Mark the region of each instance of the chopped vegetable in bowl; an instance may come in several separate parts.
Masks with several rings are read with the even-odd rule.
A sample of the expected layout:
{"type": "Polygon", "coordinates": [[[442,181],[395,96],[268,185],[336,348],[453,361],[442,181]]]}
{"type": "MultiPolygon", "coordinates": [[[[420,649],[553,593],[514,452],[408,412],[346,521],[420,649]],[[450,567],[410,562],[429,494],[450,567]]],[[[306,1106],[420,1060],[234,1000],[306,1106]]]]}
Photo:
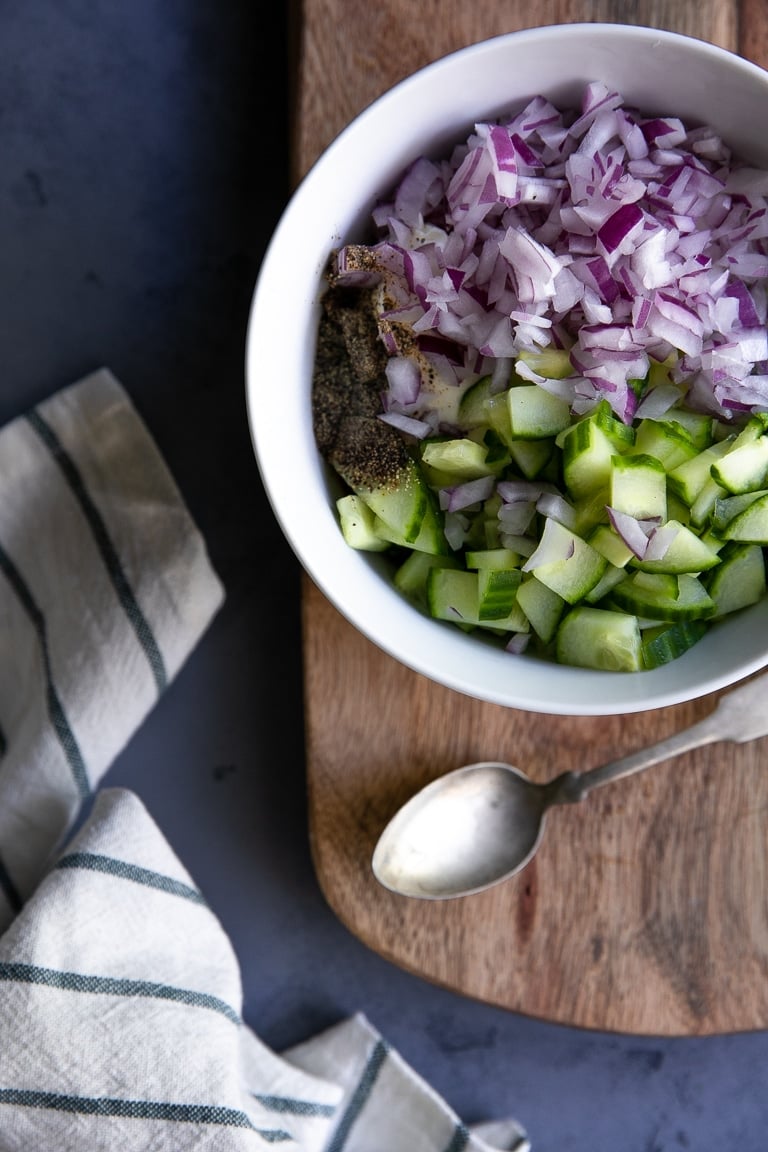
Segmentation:
{"type": "Polygon", "coordinates": [[[351,547],[391,553],[397,587],[431,616],[495,637],[512,653],[533,652],[563,663],[634,672],[664,664],[695,644],[715,621],[764,597],[768,538],[768,340],[765,327],[768,274],[768,174],[740,162],[711,130],[669,117],[645,118],[599,81],[586,86],[579,112],[564,112],[539,95],[510,120],[477,124],[469,138],[442,161],[419,157],[373,214],[374,241],[338,248],[328,267],[314,371],[313,415],[316,444],[348,489],[336,502],[342,531],[351,547]]]}

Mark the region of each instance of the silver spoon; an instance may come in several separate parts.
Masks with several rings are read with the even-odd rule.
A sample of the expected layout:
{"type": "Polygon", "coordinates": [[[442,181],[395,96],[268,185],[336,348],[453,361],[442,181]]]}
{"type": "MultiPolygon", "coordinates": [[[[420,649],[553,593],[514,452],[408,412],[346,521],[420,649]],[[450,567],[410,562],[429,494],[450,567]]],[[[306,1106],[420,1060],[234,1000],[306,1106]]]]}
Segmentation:
{"type": "Polygon", "coordinates": [[[372,857],[373,873],[383,886],[402,895],[434,900],[465,896],[481,891],[521,871],[531,859],[540,845],[546,812],[553,805],[579,803],[594,789],[706,744],[720,742],[745,743],[768,734],[768,673],[722,696],[714,710],[706,718],[650,747],[584,773],[568,771],[543,784],[533,783],[520,769],[498,762],[479,762],[451,771],[424,787],[396,812],[379,838],[372,857]]]}

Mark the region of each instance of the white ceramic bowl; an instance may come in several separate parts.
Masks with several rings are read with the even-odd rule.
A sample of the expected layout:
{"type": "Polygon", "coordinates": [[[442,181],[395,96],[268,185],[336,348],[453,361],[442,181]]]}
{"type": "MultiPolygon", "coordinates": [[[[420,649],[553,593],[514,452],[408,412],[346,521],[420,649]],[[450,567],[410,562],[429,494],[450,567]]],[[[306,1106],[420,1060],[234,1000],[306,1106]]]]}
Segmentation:
{"type": "Polygon", "coordinates": [[[575,105],[587,82],[600,78],[647,114],[677,115],[688,123],[709,123],[744,159],[768,168],[768,73],[734,55],[700,40],[646,28],[605,24],[577,24],[538,28],[493,38],[444,57],[403,81],[372,104],[337,137],[298,187],[279,222],[261,267],[252,302],[246,349],[247,412],[259,471],[276,518],[303,567],[334,606],[370,640],[405,665],[452,689],[490,702],[543,713],[601,715],[634,712],[682,702],[724,687],[768,664],[768,601],[714,627],[688,654],[656,670],[633,673],[597,672],[548,663],[526,656],[514,658],[472,634],[424,617],[395,590],[380,558],[348,547],[339,529],[333,501],[342,491],[319,456],[313,434],[310,393],[323,270],[331,250],[343,241],[360,237],[378,195],[388,191],[408,162],[420,155],[445,156],[449,145],[466,138],[475,121],[518,110],[533,96],[542,93],[560,106],[575,105]]]}

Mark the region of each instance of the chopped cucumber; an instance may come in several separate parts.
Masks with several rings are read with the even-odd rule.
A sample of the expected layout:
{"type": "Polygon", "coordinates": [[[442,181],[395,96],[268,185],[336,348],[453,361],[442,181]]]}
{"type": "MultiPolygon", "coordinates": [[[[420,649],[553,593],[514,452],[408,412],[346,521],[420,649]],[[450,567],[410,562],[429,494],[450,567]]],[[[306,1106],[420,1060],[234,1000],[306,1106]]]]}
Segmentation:
{"type": "Polygon", "coordinates": [[[693,440],[682,425],[673,421],[644,418],[640,423],[636,431],[634,451],[654,457],[668,471],[680,466],[683,462],[694,457],[699,451],[693,440]]]}
{"type": "Polygon", "coordinates": [[[529,440],[517,439],[510,439],[508,443],[508,449],[510,456],[526,479],[533,479],[540,475],[542,471],[552,459],[555,448],[554,438],[549,437],[538,439],[529,440]]]}
{"type": "Polygon", "coordinates": [[[550,379],[564,379],[573,374],[574,369],[570,359],[570,352],[566,349],[547,348],[538,352],[526,351],[521,351],[518,358],[541,376],[550,379]]]}
{"type": "Polygon", "coordinates": [[[556,648],[558,660],[563,663],[600,670],[621,672],[640,671],[643,667],[641,634],[637,617],[626,613],[599,608],[579,606],[569,611],[558,628],[556,636],[556,648]]]}
{"type": "Polygon", "coordinates": [[[478,573],[465,570],[454,570],[443,567],[433,566],[428,573],[426,592],[430,614],[435,618],[454,622],[466,631],[480,626],[504,631],[526,631],[529,627],[528,621],[520,609],[513,603],[506,615],[488,619],[480,616],[478,573]]]}
{"type": "Polygon", "coordinates": [[[642,632],[642,653],[644,666],[648,669],[655,668],[676,659],[700,640],[708,632],[709,625],[705,620],[680,621],[656,625],[642,632]]]}
{"type": "Polygon", "coordinates": [[[390,547],[390,542],[377,533],[375,527],[375,515],[366,503],[356,494],[348,494],[335,501],[343,536],[348,545],[359,550],[382,551],[390,547]]]}
{"type": "Polygon", "coordinates": [[[712,416],[705,413],[685,409],[678,405],[670,410],[668,414],[671,423],[684,431],[688,436],[698,451],[706,450],[713,442],[714,436],[714,421],[712,416]]]}
{"type": "Polygon", "coordinates": [[[664,621],[707,619],[715,615],[717,608],[716,604],[699,578],[686,574],[675,575],[639,572],[614,586],[609,597],[614,605],[638,616],[653,620],[664,621]]]}
{"type": "Polygon", "coordinates": [[[562,441],[564,482],[573,499],[579,500],[608,485],[611,477],[611,463],[615,453],[615,446],[604,430],[594,420],[583,420],[571,427],[562,441]]]}
{"type": "Polygon", "coordinates": [[[537,579],[559,595],[570,604],[575,604],[586,596],[602,577],[607,565],[605,557],[570,529],[551,518],[547,517],[539,551],[542,556],[555,552],[560,554],[558,558],[536,563],[537,552],[530,557],[525,568],[533,573],[537,579]]]}
{"type": "Polygon", "coordinates": [[[518,569],[496,569],[483,567],[478,570],[478,620],[483,621],[497,621],[508,617],[513,609],[523,573],[518,569]]]}
{"type": "Polygon", "coordinates": [[[712,476],[712,466],[729,450],[730,444],[728,440],[722,440],[708,447],[668,472],[668,489],[682,498],[690,508],[707,482],[712,476]]]}
{"type": "Polygon", "coordinates": [[[585,602],[591,604],[596,604],[606,596],[614,587],[625,579],[627,575],[623,567],[617,566],[609,562],[606,567],[601,578],[598,582],[584,597],[585,602]]]}
{"type": "Polygon", "coordinates": [[[600,429],[608,436],[617,452],[622,453],[630,451],[636,440],[636,433],[633,426],[626,424],[615,415],[606,400],[600,400],[593,412],[587,418],[595,422],[600,429]]]}
{"type": "Polygon", "coordinates": [[[659,518],[663,521],[667,516],[666,471],[658,459],[643,453],[633,455],[612,457],[610,469],[609,501],[613,508],[639,519],[659,518]]]}
{"type": "Polygon", "coordinates": [[[377,534],[393,545],[437,555],[445,555],[451,552],[444,531],[442,516],[436,505],[433,494],[428,489],[426,505],[417,534],[414,539],[409,540],[379,516],[374,516],[374,528],[377,534]]]}
{"type": "MultiPolygon", "coordinates": [[[[622,423],[604,398],[590,412],[572,416],[565,401],[542,387],[522,382],[513,372],[510,384],[503,388],[484,375],[467,387],[443,433],[392,455],[394,479],[388,483],[362,483],[359,455],[347,470],[337,469],[351,490],[335,502],[341,530],[351,548],[393,554],[395,586],[423,612],[468,631],[481,630],[492,640],[518,632],[530,633],[528,651],[581,667],[619,671],[655,668],[674,660],[700,640],[714,623],[768,596],[768,413],[755,414],[739,425],[675,405],[665,418],[622,423]],[[530,490],[531,517],[511,534],[499,512],[504,502],[494,484],[490,496],[449,517],[440,510],[438,490],[484,476],[525,483],[523,499],[530,490]],[[660,525],[643,558],[631,551],[608,516],[608,508],[660,525]]],[[[572,374],[568,356],[557,354],[545,372],[546,357],[524,356],[533,369],[554,378],[558,363],[563,374],[572,374]]],[[[371,457],[389,445],[373,441],[371,457]]]]}
{"type": "Polygon", "coordinates": [[[491,474],[494,468],[487,463],[487,447],[469,438],[461,438],[443,441],[428,441],[423,445],[422,458],[425,465],[442,473],[451,478],[453,482],[474,479],[491,474]]]}
{"type": "Polygon", "coordinates": [[[718,500],[728,495],[727,490],[710,477],[703,485],[691,506],[690,513],[690,519],[692,524],[697,527],[702,528],[707,525],[718,500]]]}
{"type": "Polygon", "coordinates": [[[428,489],[419,468],[414,461],[409,460],[402,470],[395,483],[368,488],[358,488],[357,493],[375,514],[401,537],[405,543],[412,543],[417,539],[429,502],[428,489]]]}
{"type": "Polygon", "coordinates": [[[569,402],[535,385],[516,385],[507,391],[510,424],[513,437],[519,439],[538,439],[555,436],[570,425],[571,421],[569,402]]]}
{"type": "Polygon", "coordinates": [[[588,542],[613,565],[619,567],[625,567],[634,554],[621,538],[605,524],[598,524],[588,538],[588,542]]]}
{"type": "Polygon", "coordinates": [[[768,474],[768,438],[763,435],[756,439],[739,445],[737,441],[726,454],[712,464],[711,471],[712,478],[730,492],[735,494],[752,492],[764,488],[768,474]]]}
{"type": "Polygon", "coordinates": [[[522,563],[520,553],[506,548],[493,548],[489,549],[467,551],[465,555],[466,567],[470,569],[490,569],[501,570],[518,569],[522,563]]]}
{"type": "Polygon", "coordinates": [[[478,618],[477,574],[473,572],[432,567],[427,574],[426,589],[427,601],[430,613],[435,618],[450,621],[464,630],[470,630],[476,626],[478,618]]]}
{"type": "Polygon", "coordinates": [[[757,602],[766,595],[766,575],[765,562],[762,545],[732,541],[724,545],[721,555],[721,563],[707,581],[707,591],[716,604],[716,616],[721,617],[757,602]]]}
{"type": "Polygon", "coordinates": [[[488,413],[485,404],[492,394],[492,379],[491,375],[485,375],[469,386],[463,394],[458,406],[458,422],[464,428],[470,429],[488,424],[488,413]]]}
{"type": "Polygon", "coordinates": [[[461,564],[457,557],[436,555],[414,550],[406,558],[394,572],[394,584],[402,593],[424,610],[428,610],[427,583],[429,571],[436,566],[459,569],[461,564]]]}
{"type": "Polygon", "coordinates": [[[517,591],[517,603],[530,622],[531,626],[545,645],[553,639],[566,606],[565,600],[558,594],[536,579],[533,575],[526,576],[517,591]]]}
{"type": "Polygon", "coordinates": [[[662,573],[698,573],[712,568],[721,562],[718,551],[712,548],[687,526],[673,520],[667,520],[667,527],[675,529],[676,533],[663,556],[656,560],[636,559],[632,561],[633,566],[643,571],[662,573]]]}
{"type": "Polygon", "coordinates": [[[511,425],[508,400],[506,391],[489,396],[485,404],[488,426],[500,437],[501,441],[509,447],[515,439],[511,425]]]}
{"type": "MultiPolygon", "coordinates": [[[[730,518],[720,532],[725,539],[758,543],[762,545],[768,545],[768,492],[760,492],[754,500],[742,511],[730,518]]],[[[738,500],[739,496],[732,499],[738,500]]]]}

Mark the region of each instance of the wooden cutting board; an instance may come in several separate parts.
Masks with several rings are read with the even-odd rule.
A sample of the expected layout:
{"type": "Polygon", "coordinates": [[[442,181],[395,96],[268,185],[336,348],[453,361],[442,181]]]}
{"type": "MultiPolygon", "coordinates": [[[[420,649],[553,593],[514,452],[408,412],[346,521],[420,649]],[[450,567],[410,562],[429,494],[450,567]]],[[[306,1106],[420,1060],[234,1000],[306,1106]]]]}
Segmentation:
{"type": "MultiPolygon", "coordinates": [[[[397,897],[377,885],[369,865],[374,843],[390,816],[417,789],[444,771],[477,759],[508,759],[541,780],[565,768],[584,769],[668,735],[711,711],[717,697],[647,713],[608,718],[542,716],[479,702],[439,686],[401,666],[356,632],[304,576],[303,613],[309,830],[317,877],[328,903],[348,929],[383,957],[413,973],[472,998],[539,1018],[606,1031],[661,1035],[707,1034],[768,1028],[768,742],[703,749],[598,792],[580,807],[554,809],[538,856],[522,874],[478,896],[434,903],[397,897]]],[[[582,20],[646,24],[697,35],[768,66],[768,5],[762,0],[514,0],[470,4],[465,0],[305,0],[294,24],[297,81],[294,110],[294,176],[297,180],[343,127],[384,90],[420,66],[468,43],[528,26],[582,20]]]]}

